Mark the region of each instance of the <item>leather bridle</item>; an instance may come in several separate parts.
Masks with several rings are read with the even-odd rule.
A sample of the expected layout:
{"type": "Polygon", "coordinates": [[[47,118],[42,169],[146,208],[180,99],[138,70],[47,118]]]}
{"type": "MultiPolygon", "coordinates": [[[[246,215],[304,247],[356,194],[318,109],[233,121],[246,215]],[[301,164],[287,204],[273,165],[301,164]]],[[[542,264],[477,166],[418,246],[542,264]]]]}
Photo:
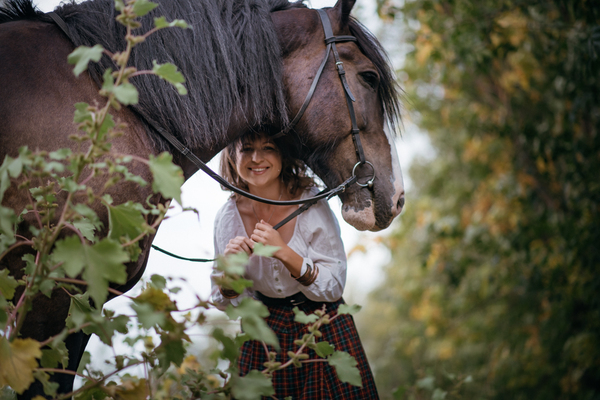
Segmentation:
{"type": "MultiPolygon", "coordinates": [[[[297,114],[288,126],[271,137],[278,138],[289,133],[302,117],[310,102],[331,52],[333,54],[337,71],[343,87],[351,121],[351,133],[358,161],[353,168],[351,177],[335,188],[324,190],[312,197],[304,199],[283,201],[263,198],[247,192],[234,186],[211,169],[188,148],[179,141],[175,136],[146,119],[147,123],[162,136],[178,151],[197,167],[223,186],[235,193],[256,201],[277,206],[304,205],[274,227],[277,229],[321,199],[325,198],[329,199],[344,192],[347,187],[355,183],[360,186],[372,189],[375,177],[375,171],[372,163],[366,160],[360,138],[360,131],[357,124],[353,103],[355,99],[347,82],[343,65],[336,47],[336,43],[353,41],[357,39],[353,36],[334,36],[329,18],[325,10],[319,8],[317,11],[321,21],[325,35],[326,51],[323,59],[303,104],[297,114]],[[355,173],[357,166],[368,164],[373,171],[370,179],[364,183],[360,183],[355,173]]],[[[46,13],[68,37],[73,42],[68,27],[59,15],[53,12],[46,13]]]]}

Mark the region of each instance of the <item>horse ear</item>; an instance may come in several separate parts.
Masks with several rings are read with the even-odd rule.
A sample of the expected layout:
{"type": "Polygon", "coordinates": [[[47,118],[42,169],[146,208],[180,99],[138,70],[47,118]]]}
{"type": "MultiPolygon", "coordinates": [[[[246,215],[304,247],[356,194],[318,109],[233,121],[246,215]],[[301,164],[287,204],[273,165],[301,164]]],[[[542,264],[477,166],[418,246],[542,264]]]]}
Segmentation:
{"type": "Polygon", "coordinates": [[[354,5],[356,0],[338,0],[335,6],[334,5],[334,10],[341,16],[341,20],[342,26],[346,25],[348,23],[351,11],[354,5]]]}

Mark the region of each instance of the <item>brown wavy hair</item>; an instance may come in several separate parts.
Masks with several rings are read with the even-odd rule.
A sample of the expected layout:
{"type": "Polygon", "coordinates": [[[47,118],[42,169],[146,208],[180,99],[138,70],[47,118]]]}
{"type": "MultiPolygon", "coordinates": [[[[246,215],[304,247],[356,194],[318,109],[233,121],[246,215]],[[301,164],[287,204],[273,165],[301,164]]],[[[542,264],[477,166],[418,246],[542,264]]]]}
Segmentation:
{"type": "MultiPolygon", "coordinates": [[[[243,135],[230,144],[222,151],[220,163],[220,174],[231,184],[243,190],[248,191],[248,185],[239,175],[236,168],[237,156],[237,150],[246,143],[265,138],[271,143],[275,145],[281,156],[282,167],[280,175],[282,181],[289,192],[295,197],[301,192],[308,188],[316,185],[314,180],[307,170],[305,163],[293,156],[292,146],[284,139],[271,139],[267,134],[260,132],[252,131],[243,135]]],[[[241,195],[233,193],[232,196],[238,199],[241,195]]],[[[223,190],[230,190],[225,187],[221,185],[223,190]]]]}

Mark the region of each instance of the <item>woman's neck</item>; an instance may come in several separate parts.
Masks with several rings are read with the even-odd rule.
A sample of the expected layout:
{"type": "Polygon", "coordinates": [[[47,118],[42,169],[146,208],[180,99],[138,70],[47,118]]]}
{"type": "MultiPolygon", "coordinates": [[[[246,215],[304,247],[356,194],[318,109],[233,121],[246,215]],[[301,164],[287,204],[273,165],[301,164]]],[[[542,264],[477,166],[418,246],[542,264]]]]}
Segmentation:
{"type": "Polygon", "coordinates": [[[284,190],[283,184],[279,180],[275,185],[275,183],[267,187],[263,187],[249,186],[249,192],[254,195],[268,199],[272,200],[276,200],[281,199],[285,197],[288,197],[284,190]]]}

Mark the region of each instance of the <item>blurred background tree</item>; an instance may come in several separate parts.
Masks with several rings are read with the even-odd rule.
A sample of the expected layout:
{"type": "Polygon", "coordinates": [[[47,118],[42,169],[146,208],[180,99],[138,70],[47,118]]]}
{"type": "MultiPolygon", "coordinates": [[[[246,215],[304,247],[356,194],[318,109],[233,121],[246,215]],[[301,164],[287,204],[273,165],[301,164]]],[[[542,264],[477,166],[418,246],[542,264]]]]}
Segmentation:
{"type": "Polygon", "coordinates": [[[522,0],[378,0],[379,14],[393,25],[388,34],[402,32],[413,47],[399,76],[403,81],[409,118],[428,134],[436,153],[434,159],[415,161],[409,172],[414,188],[396,230],[383,240],[393,254],[383,284],[370,295],[365,311],[357,316],[383,398],[414,399],[594,399],[600,398],[600,103],[600,8],[596,2],[583,0],[526,1],[522,0]]]}

